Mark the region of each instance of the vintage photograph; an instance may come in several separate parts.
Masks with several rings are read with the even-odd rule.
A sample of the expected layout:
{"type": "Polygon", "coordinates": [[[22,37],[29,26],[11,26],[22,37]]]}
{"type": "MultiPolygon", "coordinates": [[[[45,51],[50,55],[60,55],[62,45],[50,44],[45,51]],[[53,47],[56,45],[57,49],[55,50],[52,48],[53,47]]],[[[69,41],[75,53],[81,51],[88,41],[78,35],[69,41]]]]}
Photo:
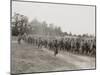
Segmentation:
{"type": "Polygon", "coordinates": [[[72,71],[77,70],[75,71],[82,70],[95,70],[96,68],[96,6],[94,5],[88,5],[74,4],[60,3],[56,3],[28,1],[12,1],[11,8],[11,73],[14,74],[36,73],[49,72],[68,71],[72,71]]]}

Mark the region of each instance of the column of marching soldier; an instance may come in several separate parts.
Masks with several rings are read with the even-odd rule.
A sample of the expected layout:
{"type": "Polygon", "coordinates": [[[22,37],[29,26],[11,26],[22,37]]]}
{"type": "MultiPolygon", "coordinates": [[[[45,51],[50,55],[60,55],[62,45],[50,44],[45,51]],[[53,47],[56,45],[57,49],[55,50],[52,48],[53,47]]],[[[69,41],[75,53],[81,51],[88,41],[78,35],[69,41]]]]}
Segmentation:
{"type": "Polygon", "coordinates": [[[19,37],[18,38],[18,43],[20,44],[21,39],[22,39],[26,42],[33,45],[38,47],[39,48],[47,48],[49,50],[55,51],[54,52],[55,57],[59,52],[59,51],[63,50],[64,51],[72,52],[73,53],[87,55],[91,56],[95,56],[96,54],[96,39],[95,38],[91,40],[92,39],[88,40],[80,38],[75,39],[77,38],[70,38],[62,39],[64,38],[60,39],[46,39],[39,37],[35,37],[37,38],[30,36],[25,37],[27,36],[21,36],[19,37]]]}

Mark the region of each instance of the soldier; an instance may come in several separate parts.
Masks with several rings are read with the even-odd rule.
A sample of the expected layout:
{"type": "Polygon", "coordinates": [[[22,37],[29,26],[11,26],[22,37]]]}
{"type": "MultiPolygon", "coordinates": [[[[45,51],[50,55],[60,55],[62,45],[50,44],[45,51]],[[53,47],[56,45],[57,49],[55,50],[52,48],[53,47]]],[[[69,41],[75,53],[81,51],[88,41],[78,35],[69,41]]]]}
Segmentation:
{"type": "Polygon", "coordinates": [[[60,50],[64,50],[64,42],[62,38],[59,42],[59,44],[60,50]]]}
{"type": "Polygon", "coordinates": [[[47,44],[48,44],[47,40],[44,40],[43,43],[44,43],[44,47],[47,48],[47,44]]]}
{"type": "Polygon", "coordinates": [[[74,52],[75,52],[75,46],[76,44],[74,39],[71,39],[71,51],[74,52]]]}
{"type": "Polygon", "coordinates": [[[28,43],[32,44],[32,37],[30,36],[28,36],[28,43]]]}
{"type": "Polygon", "coordinates": [[[23,27],[19,27],[18,30],[19,34],[18,35],[18,44],[20,44],[22,39],[23,39],[23,36],[25,32],[23,27]]]}
{"type": "Polygon", "coordinates": [[[78,54],[79,53],[80,43],[80,41],[78,40],[76,40],[76,46],[75,50],[78,54]]]}
{"type": "Polygon", "coordinates": [[[41,38],[41,36],[38,41],[38,48],[42,48],[43,42],[41,38]]]}
{"type": "Polygon", "coordinates": [[[21,34],[19,34],[18,37],[18,44],[22,43],[21,42],[21,34]]]}
{"type": "Polygon", "coordinates": [[[51,40],[49,40],[48,47],[49,45],[49,49],[53,49],[53,41],[51,40]]]}
{"type": "Polygon", "coordinates": [[[69,51],[68,50],[68,45],[69,47],[68,40],[65,40],[65,46],[64,44],[65,50],[69,51]]]}
{"type": "Polygon", "coordinates": [[[57,40],[54,40],[54,55],[56,56],[58,53],[58,44],[57,40]]]}
{"type": "Polygon", "coordinates": [[[92,40],[91,44],[90,51],[89,55],[91,56],[95,56],[96,54],[96,41],[94,40],[92,40]]]}

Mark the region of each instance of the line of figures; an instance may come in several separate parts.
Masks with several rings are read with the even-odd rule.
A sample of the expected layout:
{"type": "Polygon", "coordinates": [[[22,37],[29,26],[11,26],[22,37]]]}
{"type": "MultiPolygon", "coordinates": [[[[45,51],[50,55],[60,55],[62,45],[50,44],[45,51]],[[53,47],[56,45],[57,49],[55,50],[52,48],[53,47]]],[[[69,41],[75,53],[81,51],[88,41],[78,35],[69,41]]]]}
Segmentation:
{"type": "Polygon", "coordinates": [[[27,43],[31,44],[38,47],[39,48],[43,48],[43,47],[48,49],[54,51],[54,55],[56,56],[59,52],[61,50],[70,52],[78,54],[86,55],[95,57],[96,55],[96,39],[95,38],[93,39],[86,40],[88,39],[84,38],[86,39],[80,38],[69,38],[63,39],[65,38],[57,39],[45,39],[40,37],[26,36],[22,35],[24,36],[19,36],[18,38],[18,42],[20,45],[20,42],[22,39],[27,43]]]}

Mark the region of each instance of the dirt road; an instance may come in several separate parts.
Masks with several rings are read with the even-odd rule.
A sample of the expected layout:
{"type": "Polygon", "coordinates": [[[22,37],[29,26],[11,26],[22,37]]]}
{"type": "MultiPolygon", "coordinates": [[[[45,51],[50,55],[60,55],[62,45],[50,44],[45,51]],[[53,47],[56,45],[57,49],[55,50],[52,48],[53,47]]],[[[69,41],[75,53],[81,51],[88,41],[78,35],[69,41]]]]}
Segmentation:
{"type": "Polygon", "coordinates": [[[69,70],[84,69],[94,69],[95,67],[95,58],[91,57],[85,56],[76,55],[71,53],[60,51],[58,55],[56,56],[54,56],[53,51],[49,50],[44,48],[40,49],[34,46],[27,44],[23,42],[23,43],[19,45],[17,42],[18,41],[12,41],[12,51],[11,49],[12,53],[12,73],[22,73],[37,72],[55,71],[65,70],[69,70]]]}

